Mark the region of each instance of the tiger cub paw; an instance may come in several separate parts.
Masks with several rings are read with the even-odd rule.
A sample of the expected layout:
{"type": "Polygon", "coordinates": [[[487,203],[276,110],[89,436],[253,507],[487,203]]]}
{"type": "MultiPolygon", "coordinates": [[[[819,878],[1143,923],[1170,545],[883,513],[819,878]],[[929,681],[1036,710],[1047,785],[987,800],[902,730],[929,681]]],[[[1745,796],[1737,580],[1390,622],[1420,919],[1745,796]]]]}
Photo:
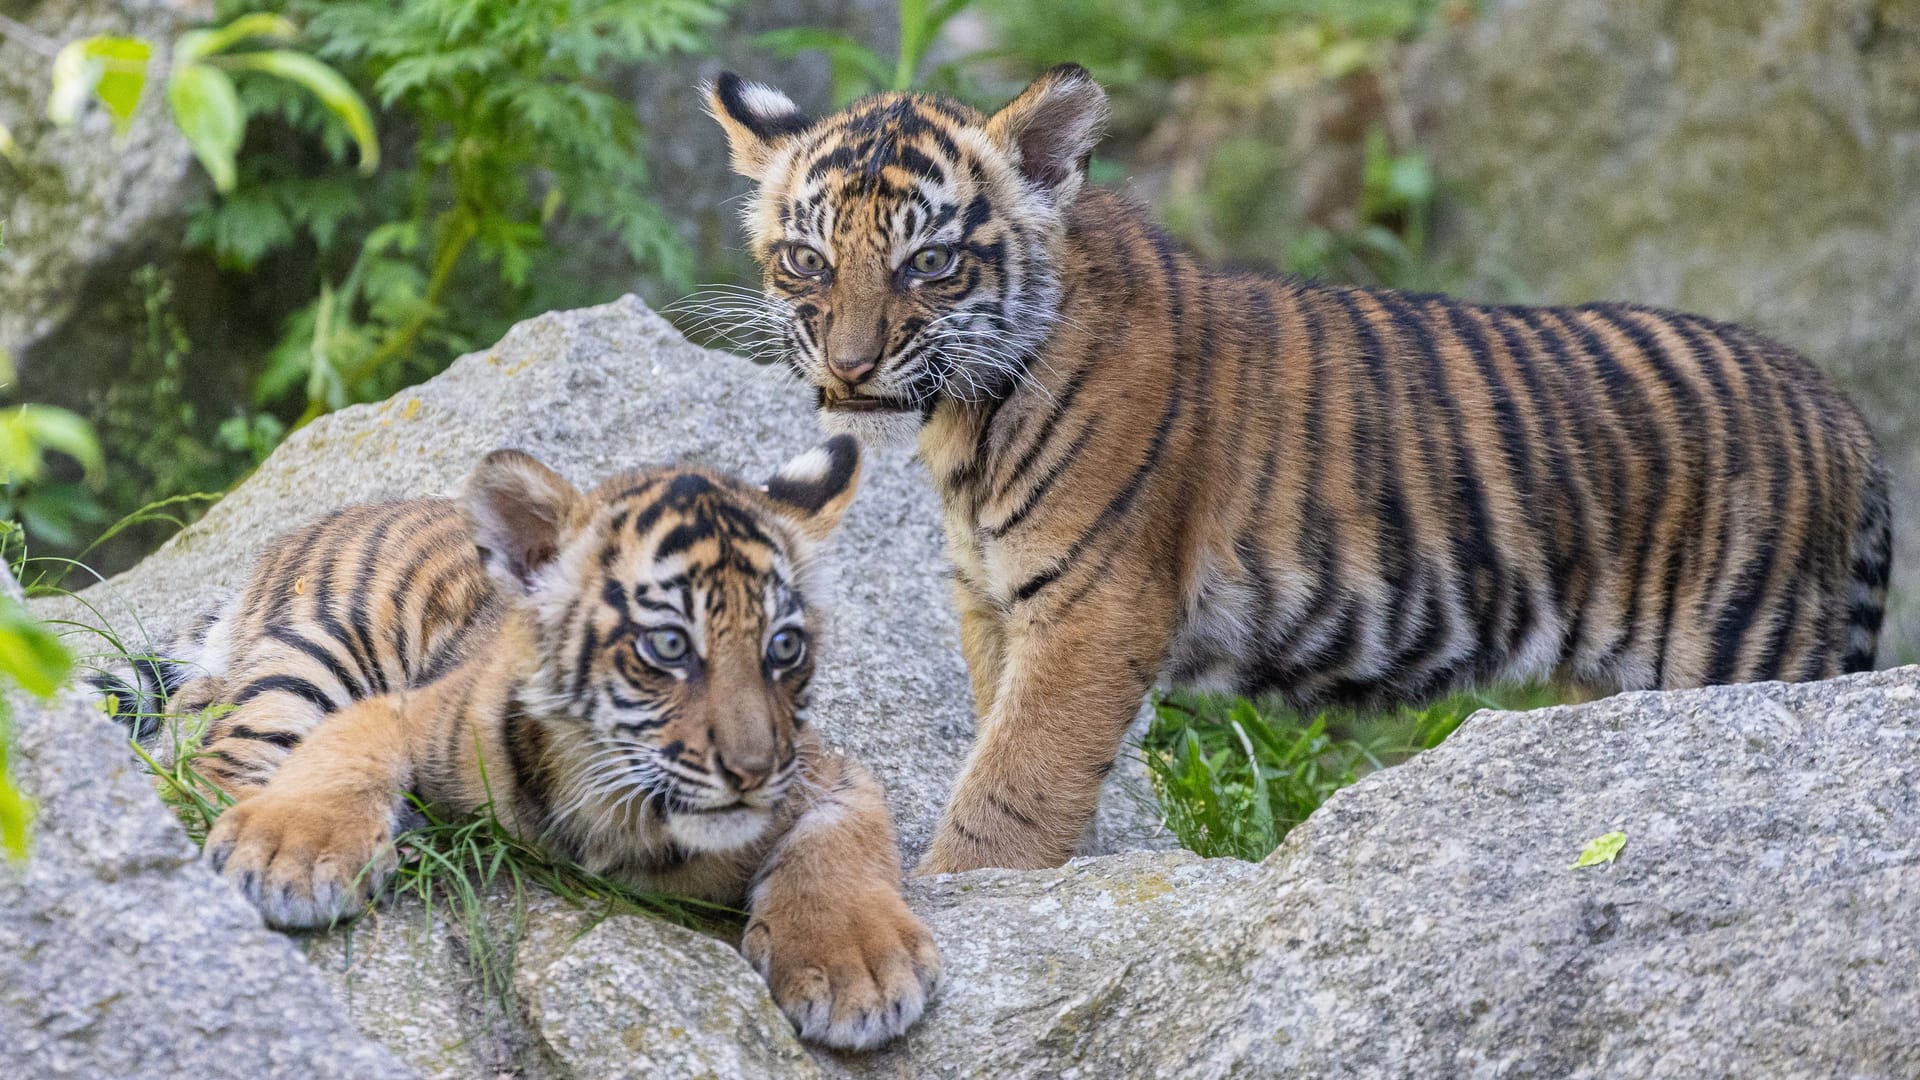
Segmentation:
{"type": "Polygon", "coordinates": [[[206,862],[239,890],[262,914],[269,925],[286,929],[325,927],[361,914],[397,866],[390,807],[362,797],[333,799],[310,793],[277,793],[271,787],[227,809],[212,827],[202,855],[206,862]]]}
{"type": "Polygon", "coordinates": [[[903,1033],[921,1017],[938,983],[942,959],[930,933],[897,893],[881,892],[873,895],[835,898],[830,904],[819,901],[766,905],[756,910],[745,932],[742,951],[767,982],[774,1000],[795,1026],[802,1038],[841,1050],[872,1050],[903,1033]]]}

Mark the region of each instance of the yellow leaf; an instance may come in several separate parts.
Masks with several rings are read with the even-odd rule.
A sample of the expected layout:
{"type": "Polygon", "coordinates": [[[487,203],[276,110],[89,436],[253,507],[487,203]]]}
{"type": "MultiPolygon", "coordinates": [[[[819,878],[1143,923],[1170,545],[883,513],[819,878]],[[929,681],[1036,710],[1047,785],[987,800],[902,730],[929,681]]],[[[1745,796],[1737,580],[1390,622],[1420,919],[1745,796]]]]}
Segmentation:
{"type": "Polygon", "coordinates": [[[1576,869],[1595,865],[1612,863],[1624,848],[1627,838],[1624,832],[1614,831],[1593,839],[1586,844],[1576,861],[1568,869],[1576,869]]]}

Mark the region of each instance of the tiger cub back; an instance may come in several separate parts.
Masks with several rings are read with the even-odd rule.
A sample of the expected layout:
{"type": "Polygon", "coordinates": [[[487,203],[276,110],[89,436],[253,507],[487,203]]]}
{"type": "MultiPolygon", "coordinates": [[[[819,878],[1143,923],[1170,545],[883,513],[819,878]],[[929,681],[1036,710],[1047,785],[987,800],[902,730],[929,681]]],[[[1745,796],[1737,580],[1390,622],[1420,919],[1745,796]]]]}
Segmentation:
{"type": "Polygon", "coordinates": [[[197,622],[162,658],[136,664],[134,684],[104,679],[100,688],[115,693],[117,711],[141,733],[150,732],[163,713],[189,714],[215,704],[232,707],[211,713],[196,768],[235,798],[264,784],[288,753],[325,718],[357,700],[425,685],[459,665],[497,624],[501,606],[474,549],[467,512],[454,500],[427,499],[347,506],[275,539],[259,558],[242,589],[197,622]]]}

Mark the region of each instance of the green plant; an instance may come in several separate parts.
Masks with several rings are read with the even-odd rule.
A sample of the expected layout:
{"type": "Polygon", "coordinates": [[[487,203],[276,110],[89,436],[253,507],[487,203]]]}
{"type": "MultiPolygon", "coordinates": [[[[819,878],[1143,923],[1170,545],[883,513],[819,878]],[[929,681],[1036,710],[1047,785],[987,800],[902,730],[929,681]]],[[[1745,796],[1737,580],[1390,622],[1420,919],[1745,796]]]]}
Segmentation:
{"type": "Polygon", "coordinates": [[[193,348],[174,310],[173,284],[151,265],[134,272],[129,304],[139,315],[139,331],[130,335],[128,361],[124,374],[88,393],[87,410],[104,450],[105,467],[95,522],[114,522],[83,546],[68,537],[35,536],[52,548],[68,551],[79,561],[123,566],[194,518],[237,479],[259,464],[284,435],[285,425],[271,413],[234,407],[227,415],[210,414],[209,399],[218,400],[193,361],[193,348]]]}
{"type": "MultiPolygon", "coordinates": [[[[74,663],[55,635],[12,596],[0,595],[0,677],[39,697],[49,698],[65,683],[74,663]]],[[[4,694],[0,692],[0,855],[16,860],[27,856],[33,810],[31,802],[15,785],[11,768],[12,732],[11,705],[4,694]]]]}
{"type": "Polygon", "coordinates": [[[999,33],[999,55],[1032,69],[1070,58],[1084,65],[1104,84],[1127,95],[1159,96],[1170,82],[1197,77],[1211,77],[1253,84],[1282,68],[1306,68],[1317,75],[1335,77],[1374,62],[1381,44],[1417,35],[1447,0],[1139,0],[1056,0],[1042,5],[1016,0],[978,0],[999,33]]]}
{"type": "Polygon", "coordinates": [[[592,230],[616,236],[630,262],[683,285],[691,272],[684,245],[647,194],[641,135],[633,111],[603,81],[617,68],[699,46],[725,0],[326,0],[292,0],[267,5],[303,21],[313,49],[376,100],[395,139],[388,161],[368,183],[343,174],[344,145],[337,119],[275,86],[247,87],[241,98],[252,111],[275,115],[320,156],[243,152],[235,190],[196,214],[188,235],[232,269],[252,270],[270,255],[310,249],[315,257],[313,299],[292,316],[254,390],[257,403],[269,404],[296,390],[303,400],[295,426],[347,403],[383,395],[433,372],[476,339],[549,299],[556,281],[589,290],[606,286],[566,278],[552,240],[564,231],[592,230]]]}
{"type": "Polygon", "coordinates": [[[1418,148],[1395,153],[1385,130],[1378,126],[1368,129],[1361,185],[1354,209],[1355,225],[1336,231],[1316,225],[1297,234],[1284,266],[1291,272],[1314,277],[1332,277],[1363,284],[1428,291],[1439,287],[1425,256],[1429,221],[1438,187],[1426,154],[1418,148]]]}
{"type": "Polygon", "coordinates": [[[1155,716],[1141,747],[1168,827],[1185,846],[1206,857],[1230,856],[1252,861],[1264,858],[1335,791],[1369,773],[1436,746],[1480,708],[1529,708],[1553,702],[1552,693],[1540,688],[1514,688],[1490,694],[1462,693],[1421,708],[1402,708],[1375,713],[1331,710],[1309,717],[1281,709],[1262,709],[1242,698],[1174,694],[1156,701],[1155,716]]]}
{"type": "MultiPolygon", "coordinates": [[[[921,86],[921,70],[927,54],[942,29],[974,0],[897,0],[899,34],[895,57],[891,62],[848,34],[811,27],[786,28],[758,34],[753,42],[786,59],[817,51],[828,60],[835,104],[839,107],[861,96],[882,90],[905,91],[921,86]]],[[[956,80],[953,68],[936,72],[930,83],[947,87],[956,80]]]]}
{"type": "Polygon", "coordinates": [[[213,720],[231,710],[232,706],[216,706],[198,713],[152,717],[122,712],[123,720],[158,720],[167,744],[157,756],[137,739],[130,741],[130,747],[156,781],[156,788],[163,802],[171,808],[196,846],[203,846],[214,822],[233,801],[228,794],[199,772],[195,763],[206,755],[201,739],[213,720]]]}
{"type": "Polygon", "coordinates": [[[1026,72],[1068,56],[1086,65],[1108,88],[1115,112],[1112,135],[1093,164],[1094,178],[1106,182],[1137,172],[1154,176],[1160,217],[1176,235],[1209,258],[1269,265],[1284,271],[1374,286],[1433,289],[1447,284],[1427,251],[1428,220],[1439,190],[1394,89],[1392,51],[1440,21],[1468,15],[1473,0],[1196,0],[1067,0],[1038,6],[1014,0],[978,0],[1002,44],[993,54],[1026,72]],[[1364,130],[1364,146],[1349,145],[1364,130]]]}
{"type": "Polygon", "coordinates": [[[513,963],[528,887],[538,887],[598,919],[617,914],[652,916],[686,926],[711,927],[744,915],[732,908],[690,898],[635,890],[594,874],[508,833],[489,804],[469,815],[446,817],[414,799],[412,807],[422,822],[394,839],[402,860],[382,897],[414,897],[430,913],[442,909],[463,932],[468,964],[493,1001],[511,1002],[513,963]],[[494,902],[505,900],[504,919],[494,902]]]}
{"type": "MultiPolygon", "coordinates": [[[[4,473],[10,501],[17,507],[32,504],[18,492],[29,490],[46,475],[48,451],[57,451],[75,459],[92,475],[100,469],[100,451],[91,431],[79,417],[67,411],[40,405],[19,405],[0,413],[0,473],[4,473]]],[[[52,630],[40,622],[14,597],[0,591],[0,690],[8,680],[37,697],[50,697],[66,681],[74,661],[52,630]]],[[[11,767],[12,728],[10,704],[0,693],[0,854],[16,859],[26,856],[33,807],[13,782],[11,767]]],[[[22,529],[9,518],[0,550],[14,549],[23,543],[22,529]]],[[[0,370],[0,389],[12,384],[12,372],[0,370]]]]}

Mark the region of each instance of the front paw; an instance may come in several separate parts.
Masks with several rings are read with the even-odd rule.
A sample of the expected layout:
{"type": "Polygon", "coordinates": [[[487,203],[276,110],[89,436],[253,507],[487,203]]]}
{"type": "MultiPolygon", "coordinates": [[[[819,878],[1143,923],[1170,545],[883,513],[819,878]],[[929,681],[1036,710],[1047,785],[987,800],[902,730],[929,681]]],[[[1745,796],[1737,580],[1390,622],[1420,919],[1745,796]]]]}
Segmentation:
{"type": "Polygon", "coordinates": [[[819,897],[760,905],[748,925],[742,949],[767,982],[774,999],[804,1038],[836,1049],[865,1050],[874,1048],[905,1032],[921,1016],[938,982],[942,960],[930,933],[896,893],[844,896],[828,902],[819,897]]]}
{"type": "Polygon", "coordinates": [[[270,788],[227,809],[213,825],[202,857],[259,909],[269,925],[290,929],[324,927],[361,913],[397,865],[389,808],[362,797],[334,798],[311,794],[277,793],[270,788]]]}

